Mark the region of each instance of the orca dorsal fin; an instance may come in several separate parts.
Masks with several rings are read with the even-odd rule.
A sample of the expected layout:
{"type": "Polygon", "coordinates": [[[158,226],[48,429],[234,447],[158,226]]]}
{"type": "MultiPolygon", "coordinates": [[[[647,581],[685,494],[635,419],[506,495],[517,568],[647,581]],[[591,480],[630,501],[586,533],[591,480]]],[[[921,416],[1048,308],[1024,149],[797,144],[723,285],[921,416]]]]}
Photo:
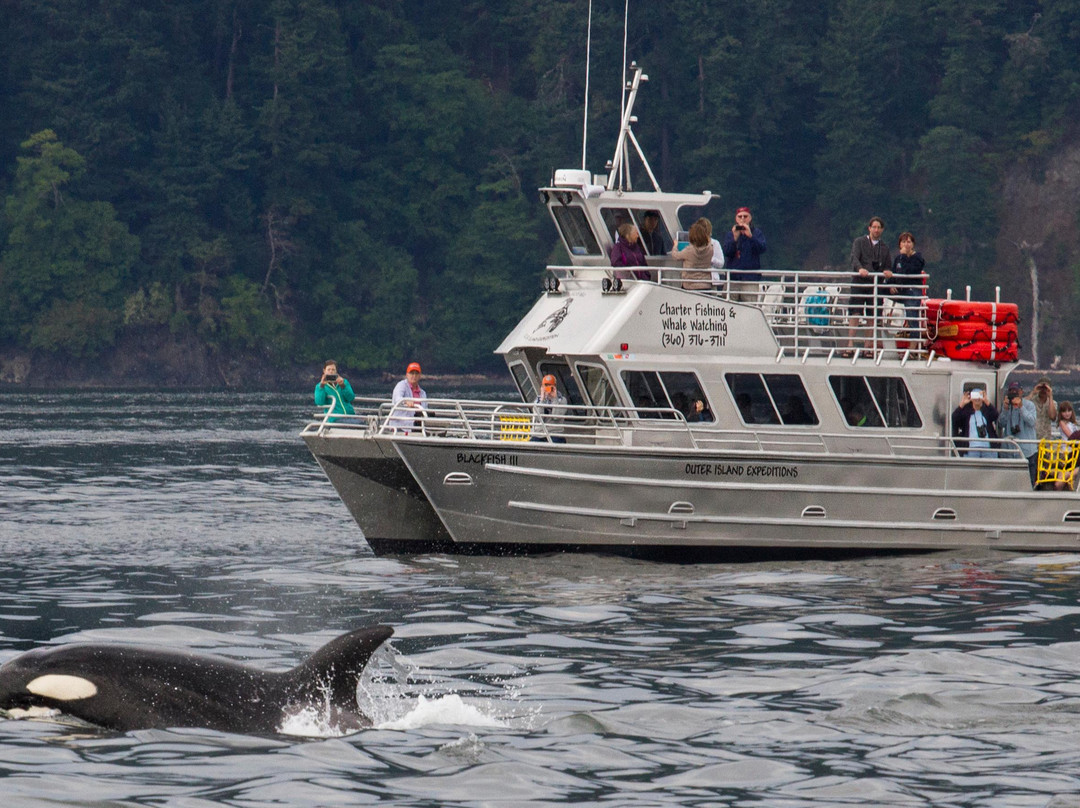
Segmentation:
{"type": "Polygon", "coordinates": [[[385,624],[356,630],[340,636],[323,646],[302,663],[291,670],[288,674],[298,695],[309,700],[318,700],[320,694],[329,691],[332,706],[354,714],[359,712],[356,695],[359,680],[370,657],[393,633],[393,629],[385,624]]]}

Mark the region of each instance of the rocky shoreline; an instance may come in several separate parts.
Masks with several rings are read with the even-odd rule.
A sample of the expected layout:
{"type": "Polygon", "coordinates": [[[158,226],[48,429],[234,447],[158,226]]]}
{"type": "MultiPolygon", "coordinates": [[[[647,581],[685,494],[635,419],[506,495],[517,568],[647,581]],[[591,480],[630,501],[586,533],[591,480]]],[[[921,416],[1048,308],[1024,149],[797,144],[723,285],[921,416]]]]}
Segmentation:
{"type": "MultiPolygon", "coordinates": [[[[276,364],[261,356],[216,352],[193,340],[179,340],[167,335],[154,335],[148,339],[128,340],[103,355],[92,360],[59,364],[49,356],[14,350],[0,350],[0,389],[11,390],[57,387],[80,389],[240,389],[273,390],[308,387],[318,380],[320,369],[317,365],[276,364]]],[[[424,374],[426,385],[457,390],[473,387],[512,390],[514,386],[508,372],[441,373],[434,368],[424,374]]],[[[1030,389],[1039,377],[1048,375],[1054,388],[1080,393],[1080,365],[1047,369],[1019,367],[1009,376],[1030,389]]],[[[346,365],[341,369],[357,388],[369,389],[390,388],[402,375],[396,372],[352,373],[346,365]]]]}
{"type": "MultiPolygon", "coordinates": [[[[307,389],[318,381],[322,364],[279,364],[257,355],[217,353],[194,341],[188,342],[169,339],[122,345],[93,360],[59,363],[47,355],[37,355],[22,351],[0,350],[0,390],[71,389],[157,389],[165,390],[206,389],[233,389],[264,390],[307,389]]],[[[513,391],[514,385],[508,372],[442,373],[435,370],[424,374],[426,386],[457,390],[475,388],[513,391]]],[[[391,389],[404,372],[355,373],[343,364],[342,371],[358,390],[391,389]]]]}

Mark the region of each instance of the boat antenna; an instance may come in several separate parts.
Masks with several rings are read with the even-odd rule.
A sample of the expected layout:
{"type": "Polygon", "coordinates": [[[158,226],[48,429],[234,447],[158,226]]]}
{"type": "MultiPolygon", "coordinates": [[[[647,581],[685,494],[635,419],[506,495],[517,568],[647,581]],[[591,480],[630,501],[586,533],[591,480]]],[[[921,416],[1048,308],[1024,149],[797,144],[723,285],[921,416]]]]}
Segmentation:
{"type": "MultiPolygon", "coordinates": [[[[625,0],[624,15],[624,26],[621,94],[620,122],[625,118],[626,98],[628,88],[626,75],[627,67],[628,18],[629,0],[625,0]]],[[[628,161],[624,160],[619,166],[619,186],[625,186],[627,190],[632,190],[630,182],[628,161]]]]}
{"type": "Polygon", "coordinates": [[[586,158],[588,123],[589,89],[591,50],[592,0],[589,0],[588,13],[587,38],[586,67],[584,108],[583,129],[582,166],[582,170],[587,170],[586,158]]]}
{"type": "Polygon", "coordinates": [[[606,186],[607,190],[628,190],[621,182],[624,171],[624,163],[628,164],[630,146],[635,150],[656,192],[660,192],[661,188],[632,130],[632,124],[638,120],[633,114],[633,109],[641,84],[648,81],[648,77],[635,62],[631,62],[629,68],[633,76],[626,85],[627,95],[614,157],[608,164],[609,172],[606,186]]]}

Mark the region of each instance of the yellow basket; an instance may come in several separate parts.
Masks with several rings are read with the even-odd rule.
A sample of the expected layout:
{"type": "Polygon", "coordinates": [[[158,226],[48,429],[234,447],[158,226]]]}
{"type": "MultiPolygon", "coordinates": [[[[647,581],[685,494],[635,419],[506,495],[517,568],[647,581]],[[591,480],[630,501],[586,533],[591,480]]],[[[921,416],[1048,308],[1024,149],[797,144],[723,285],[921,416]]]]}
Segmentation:
{"type": "Polygon", "coordinates": [[[1041,440],[1039,446],[1036,485],[1070,480],[1080,458],[1080,442],[1059,440],[1041,440]]]}
{"type": "Polygon", "coordinates": [[[499,415],[499,439],[502,441],[529,441],[531,434],[531,426],[532,420],[531,416],[499,415]]]}

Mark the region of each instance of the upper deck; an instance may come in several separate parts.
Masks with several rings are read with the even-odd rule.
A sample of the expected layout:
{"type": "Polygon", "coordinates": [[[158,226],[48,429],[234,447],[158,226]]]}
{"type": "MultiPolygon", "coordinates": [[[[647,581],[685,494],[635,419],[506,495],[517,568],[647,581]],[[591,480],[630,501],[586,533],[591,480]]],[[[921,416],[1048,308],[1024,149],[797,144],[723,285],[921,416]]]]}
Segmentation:
{"type": "Polygon", "coordinates": [[[658,263],[650,266],[650,280],[618,278],[612,266],[549,266],[548,290],[496,351],[504,355],[514,348],[537,347],[549,353],[591,354],[628,353],[708,358],[723,355],[756,359],[825,357],[829,359],[931,361],[937,358],[930,346],[923,290],[925,275],[906,279],[910,286],[896,287],[894,282],[871,276],[859,291],[862,301],[855,312],[850,299],[851,273],[841,272],[811,272],[763,270],[756,302],[733,302],[727,293],[732,273],[727,270],[714,271],[709,289],[683,290],[682,268],[658,263]]]}

